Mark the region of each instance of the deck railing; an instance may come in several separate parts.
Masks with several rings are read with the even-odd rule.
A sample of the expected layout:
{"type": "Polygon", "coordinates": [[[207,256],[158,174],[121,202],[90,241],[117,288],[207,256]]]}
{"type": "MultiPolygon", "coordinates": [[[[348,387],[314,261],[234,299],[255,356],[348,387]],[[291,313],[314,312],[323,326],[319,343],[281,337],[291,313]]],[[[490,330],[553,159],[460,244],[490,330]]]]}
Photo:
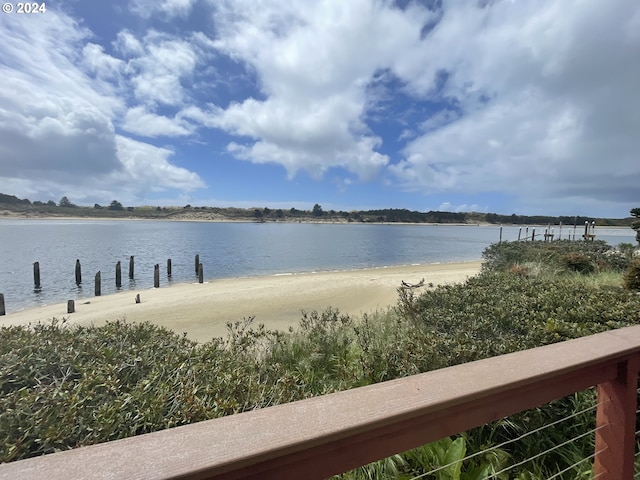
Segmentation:
{"type": "Polygon", "coordinates": [[[323,478],[487,423],[597,385],[598,401],[594,473],[599,479],[625,480],[633,478],[636,407],[636,391],[640,361],[640,325],[456,366],[378,384],[125,439],[0,465],[1,479],[197,479],[221,478],[298,479],[323,478]]]}

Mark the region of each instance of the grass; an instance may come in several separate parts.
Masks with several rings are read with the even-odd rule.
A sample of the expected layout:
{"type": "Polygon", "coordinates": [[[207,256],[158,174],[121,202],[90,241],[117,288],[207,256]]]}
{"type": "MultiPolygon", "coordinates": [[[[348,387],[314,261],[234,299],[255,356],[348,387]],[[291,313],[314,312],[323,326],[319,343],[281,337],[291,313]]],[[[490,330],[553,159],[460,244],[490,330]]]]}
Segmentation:
{"type": "MultiPolygon", "coordinates": [[[[333,310],[303,313],[299,326],[289,332],[274,332],[255,325],[251,317],[228,325],[228,335],[200,345],[155,325],[113,321],[102,327],[67,327],[60,320],[29,327],[2,327],[0,336],[0,461],[5,462],[148,432],[383,381],[634,324],[640,319],[640,296],[620,287],[625,265],[616,252],[604,245],[572,242],[503,244],[488,248],[483,273],[462,284],[440,286],[416,295],[401,289],[397,307],[357,318],[333,310]],[[574,266],[593,265],[585,270],[574,266]]],[[[425,472],[466,451],[478,451],[582,408],[593,401],[593,392],[582,393],[513,417],[344,474],[343,478],[405,478],[425,472]]],[[[593,415],[584,415],[568,426],[464,462],[454,469],[444,470],[432,478],[474,479],[500,469],[533,452],[589,426],[593,415]]],[[[587,439],[510,472],[508,478],[544,478],[594,450],[587,439]]],[[[570,471],[565,478],[578,478],[584,471],[570,471]]]]}

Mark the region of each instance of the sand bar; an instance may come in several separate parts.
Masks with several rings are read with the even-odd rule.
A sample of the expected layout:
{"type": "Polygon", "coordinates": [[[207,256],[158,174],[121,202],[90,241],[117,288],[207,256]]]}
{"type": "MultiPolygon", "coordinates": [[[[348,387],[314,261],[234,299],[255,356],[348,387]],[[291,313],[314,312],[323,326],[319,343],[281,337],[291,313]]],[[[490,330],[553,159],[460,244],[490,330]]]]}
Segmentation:
{"type": "Polygon", "coordinates": [[[0,317],[0,325],[24,325],[54,318],[67,318],[71,325],[100,325],[109,320],[124,319],[131,322],[149,322],[167,327],[179,333],[186,332],[189,338],[200,341],[226,335],[226,322],[233,322],[251,316],[255,316],[255,323],[264,323],[267,328],[285,330],[298,324],[302,311],[321,310],[331,306],[343,312],[356,315],[384,310],[397,302],[397,289],[403,281],[414,284],[424,278],[426,283],[438,284],[462,282],[480,271],[481,261],[385,267],[370,269],[211,280],[203,284],[179,284],[166,287],[128,291],[76,301],[76,312],[68,315],[66,302],[24,310],[0,317]],[[134,303],[137,292],[141,297],[141,304],[134,303]]]}

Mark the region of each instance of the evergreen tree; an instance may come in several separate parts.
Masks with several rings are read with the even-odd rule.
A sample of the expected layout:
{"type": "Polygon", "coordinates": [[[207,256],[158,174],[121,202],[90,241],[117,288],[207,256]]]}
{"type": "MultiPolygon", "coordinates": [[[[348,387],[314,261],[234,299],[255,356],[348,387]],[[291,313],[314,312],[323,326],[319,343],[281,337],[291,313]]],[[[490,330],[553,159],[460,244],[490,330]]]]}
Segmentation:
{"type": "MultiPolygon", "coordinates": [[[[631,224],[631,228],[635,230],[636,232],[636,240],[640,245],[640,220],[636,220],[631,224]]],[[[640,208],[635,208],[631,209],[630,214],[637,219],[640,219],[640,208]]]]}

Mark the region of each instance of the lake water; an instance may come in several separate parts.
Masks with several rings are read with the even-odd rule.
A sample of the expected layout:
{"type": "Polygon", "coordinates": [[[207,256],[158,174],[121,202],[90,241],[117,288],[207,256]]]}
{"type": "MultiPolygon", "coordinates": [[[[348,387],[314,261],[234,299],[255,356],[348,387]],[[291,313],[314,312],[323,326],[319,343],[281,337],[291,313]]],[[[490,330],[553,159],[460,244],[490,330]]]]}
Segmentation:
{"type": "MultiPolygon", "coordinates": [[[[383,225],[351,224],[241,223],[218,223],[139,221],[61,220],[25,220],[1,219],[0,224],[0,293],[4,294],[7,313],[31,307],[94,296],[94,274],[101,272],[103,295],[116,292],[115,279],[115,264],[120,260],[122,267],[122,290],[138,290],[153,287],[154,264],[160,264],[160,288],[176,283],[197,281],[194,258],[197,253],[203,265],[205,279],[266,275],[277,275],[304,272],[357,269],[398,265],[454,262],[481,259],[482,250],[499,239],[500,226],[383,225]],[[42,288],[33,289],[33,263],[37,261],[40,267],[42,288]],[[75,259],[81,262],[83,283],[78,287],[75,282],[75,259]],[[128,278],[129,258],[132,254],[135,258],[135,275],[133,281],[128,278]],[[167,278],[166,267],[169,257],[172,261],[172,278],[167,278]]],[[[603,229],[597,230],[598,237],[614,245],[623,242],[635,243],[632,229],[603,229]]],[[[518,227],[503,228],[503,240],[517,240],[518,227]]],[[[537,233],[542,233],[545,227],[538,227],[537,233]]],[[[565,239],[569,229],[565,228],[565,239]]]]}

